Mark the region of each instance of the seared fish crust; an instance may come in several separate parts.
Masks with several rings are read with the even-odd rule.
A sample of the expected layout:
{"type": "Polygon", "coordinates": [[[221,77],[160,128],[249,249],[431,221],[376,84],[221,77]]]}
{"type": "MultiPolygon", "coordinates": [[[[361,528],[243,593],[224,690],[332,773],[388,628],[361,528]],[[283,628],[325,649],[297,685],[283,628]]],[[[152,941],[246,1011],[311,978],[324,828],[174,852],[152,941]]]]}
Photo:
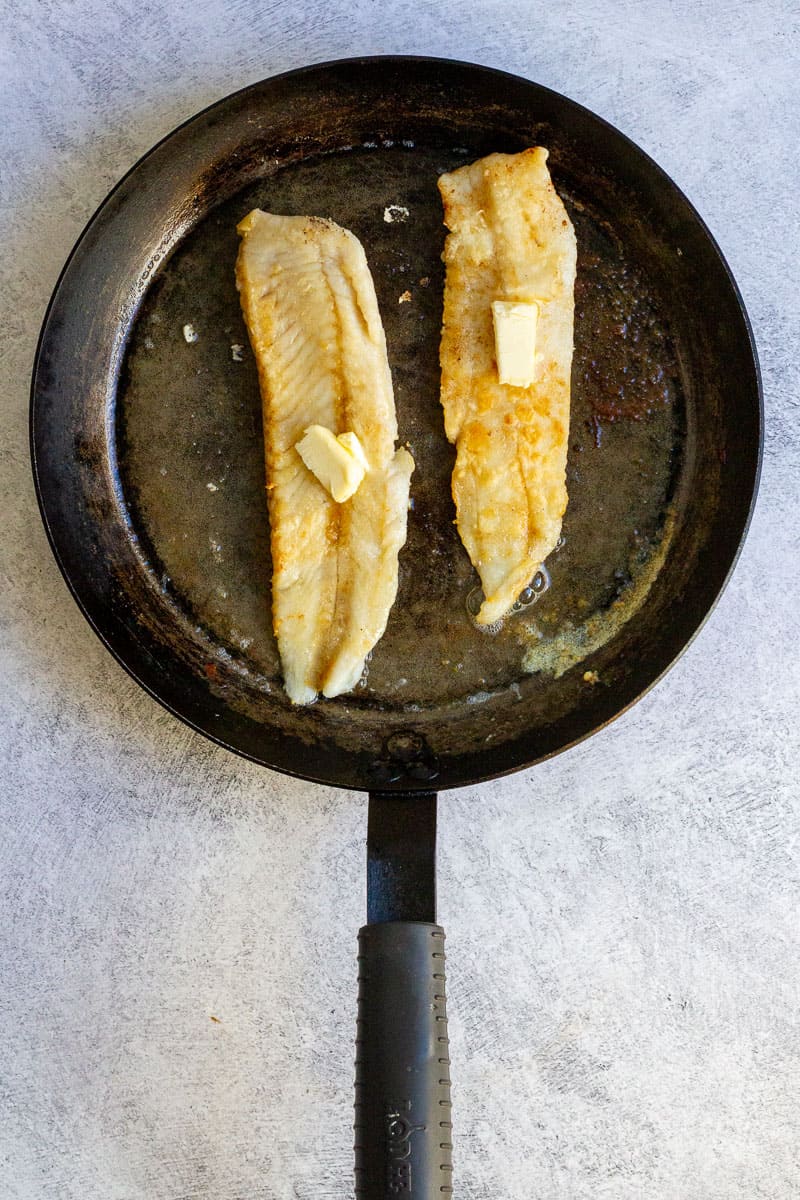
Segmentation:
{"type": "Polygon", "coordinates": [[[362,673],[366,657],[382,635],[397,591],[399,550],[405,542],[410,477],[415,464],[406,449],[395,450],[397,427],[385,339],[371,276],[361,244],[353,234],[330,221],[315,217],[277,216],[254,209],[237,227],[242,239],[236,266],[237,286],[258,369],[263,406],[269,517],[273,566],[272,615],[288,695],[298,705],[312,702],[320,691],[329,698],[353,689],[362,673]],[[355,432],[366,454],[369,469],[354,497],[337,504],[303,462],[295,446],[311,424],[320,424],[335,433],[355,432]]]}
{"type": "Polygon", "coordinates": [[[576,251],[575,232],[547,171],[547,150],[537,147],[515,155],[494,154],[439,178],[448,234],[445,245],[446,280],[441,345],[441,395],[447,436],[458,448],[452,483],[459,533],[481,580],[485,599],[476,620],[489,625],[506,614],[558,541],[567,501],[565,472],[568,440],[576,251]],[[528,387],[518,387],[498,381],[491,305],[494,300],[539,304],[535,379],[528,387]]]}

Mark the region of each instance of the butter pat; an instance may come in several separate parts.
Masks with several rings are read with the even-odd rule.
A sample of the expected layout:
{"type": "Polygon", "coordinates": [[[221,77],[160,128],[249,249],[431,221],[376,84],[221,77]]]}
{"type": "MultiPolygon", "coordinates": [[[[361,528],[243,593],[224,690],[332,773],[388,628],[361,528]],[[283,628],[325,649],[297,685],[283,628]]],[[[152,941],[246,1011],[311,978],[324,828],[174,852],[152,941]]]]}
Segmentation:
{"type": "Polygon", "coordinates": [[[369,469],[369,464],[362,446],[356,434],[348,431],[337,436],[336,441],[340,443],[356,460],[363,468],[365,474],[369,469]]]}
{"type": "Polygon", "coordinates": [[[492,308],[498,376],[501,383],[519,387],[527,387],[533,382],[535,373],[535,360],[536,338],[539,313],[539,306],[535,301],[525,302],[492,301],[492,308]]]}
{"type": "Polygon", "coordinates": [[[328,428],[315,424],[307,428],[302,439],[296,444],[296,448],[306,466],[326,489],[335,501],[342,504],[354,495],[361,483],[368,468],[368,462],[363,449],[355,433],[349,431],[336,437],[328,428]]]}

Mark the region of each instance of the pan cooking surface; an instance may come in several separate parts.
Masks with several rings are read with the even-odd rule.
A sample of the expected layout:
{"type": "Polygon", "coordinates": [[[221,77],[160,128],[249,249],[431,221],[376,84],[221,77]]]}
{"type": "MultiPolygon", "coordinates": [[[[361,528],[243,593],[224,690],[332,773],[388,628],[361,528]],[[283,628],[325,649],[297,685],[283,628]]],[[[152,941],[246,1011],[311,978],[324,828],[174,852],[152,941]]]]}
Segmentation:
{"type": "Polygon", "coordinates": [[[760,461],[760,389],[749,327],[734,285],[706,229],[673,184],[634,145],[586,111],[535,84],[473,66],[436,60],[369,59],[319,66],[255,85],[198,115],[143,158],[97,213],[65,270],[45,321],[33,383],[32,436],[36,481],[46,526],[64,574],[89,620],[132,674],[179,716],[229,747],[277,768],[349,787],[448,787],[518,768],[564,748],[617,715],[655,681],[690,640],[718,596],[735,559],[749,516],[760,461]],[[401,553],[399,595],[362,683],[351,695],[295,709],[283,692],[271,626],[269,543],[258,383],[234,284],[238,221],[255,205],[275,212],[324,215],[353,230],[365,246],[386,331],[401,435],[416,457],[407,543],[401,553]],[[455,529],[449,481],[455,453],[446,441],[438,396],[444,231],[437,175],[493,151],[514,152],[536,143],[549,147],[551,172],[578,232],[575,341],[565,537],[520,609],[492,634],[472,622],[478,581],[455,529]]]}
{"type": "Polygon", "coordinates": [[[233,655],[262,687],[280,688],[280,666],[269,617],[270,568],[258,382],[232,276],[237,249],[236,223],[255,205],[274,212],[323,214],[352,229],[363,241],[376,284],[395,384],[400,436],[416,458],[408,541],[401,555],[398,599],[360,687],[346,705],[379,705],[401,712],[454,702],[476,703],[500,691],[515,696],[539,663],[552,675],[553,645],[569,648],[571,635],[617,601],[622,611],[634,601],[631,584],[659,544],[681,457],[684,399],[671,338],[668,306],[592,198],[563,193],[578,231],[579,261],[573,400],[564,545],[547,563],[550,586],[540,577],[527,605],[491,634],[479,631],[469,616],[478,582],[455,528],[449,481],[455,454],[445,438],[439,398],[438,344],[442,310],[444,225],[436,181],[440,173],[475,157],[468,148],[428,148],[414,144],[343,150],[286,165],[221,205],[200,222],[163,269],[145,300],[132,334],[116,410],[124,491],[162,586],[223,653],[233,655]],[[409,211],[406,219],[385,220],[392,206],[409,211]]]}

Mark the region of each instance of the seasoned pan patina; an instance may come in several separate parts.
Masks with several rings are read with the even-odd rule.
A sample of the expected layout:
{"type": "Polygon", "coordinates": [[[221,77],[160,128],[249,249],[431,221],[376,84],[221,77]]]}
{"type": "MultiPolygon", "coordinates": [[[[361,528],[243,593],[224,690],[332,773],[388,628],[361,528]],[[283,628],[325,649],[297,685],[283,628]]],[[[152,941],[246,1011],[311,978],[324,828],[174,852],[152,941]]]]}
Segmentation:
{"type": "Polygon", "coordinates": [[[627,706],[662,673],[694,633],[724,583],[746,525],[759,466],[759,384],[746,318],[719,252],[686,200],[644,154],[588,112],[533,84],[461,64],[391,59],[332,64],[257,85],[211,108],[159,145],[116,190],[88,230],[61,281],[45,327],[34,386],[34,453],[45,518],[60,562],[87,614],[126,667],[163,702],[210,736],[273,767],[352,787],[451,786],[526,765],[583,737],[627,706]],[[399,430],[417,462],[397,600],[361,685],[351,695],[295,710],[283,692],[269,609],[270,564],[258,384],[235,288],[236,224],[251,209],[331,217],[362,239],[375,281],[394,379],[399,430]],[[478,582],[456,532],[449,484],[454,454],[445,437],[438,395],[444,232],[437,176],[490,151],[514,152],[536,143],[549,147],[551,175],[575,225],[579,250],[568,487],[562,544],[511,617],[488,634],[474,623],[478,582]]]}

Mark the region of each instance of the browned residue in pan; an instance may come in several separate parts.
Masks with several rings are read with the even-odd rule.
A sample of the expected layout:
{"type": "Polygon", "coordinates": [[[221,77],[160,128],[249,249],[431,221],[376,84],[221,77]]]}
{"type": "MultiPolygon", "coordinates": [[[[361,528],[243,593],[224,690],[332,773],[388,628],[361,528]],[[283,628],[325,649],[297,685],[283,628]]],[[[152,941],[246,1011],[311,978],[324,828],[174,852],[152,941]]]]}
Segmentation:
{"type": "Polygon", "coordinates": [[[597,254],[587,251],[584,255],[584,271],[575,283],[576,324],[583,329],[586,349],[576,360],[575,387],[589,393],[595,431],[612,422],[646,419],[673,401],[678,377],[678,368],[670,337],[639,273],[622,260],[616,263],[601,260],[597,254]],[[603,270],[602,304],[592,304],[588,273],[603,270]]]}

